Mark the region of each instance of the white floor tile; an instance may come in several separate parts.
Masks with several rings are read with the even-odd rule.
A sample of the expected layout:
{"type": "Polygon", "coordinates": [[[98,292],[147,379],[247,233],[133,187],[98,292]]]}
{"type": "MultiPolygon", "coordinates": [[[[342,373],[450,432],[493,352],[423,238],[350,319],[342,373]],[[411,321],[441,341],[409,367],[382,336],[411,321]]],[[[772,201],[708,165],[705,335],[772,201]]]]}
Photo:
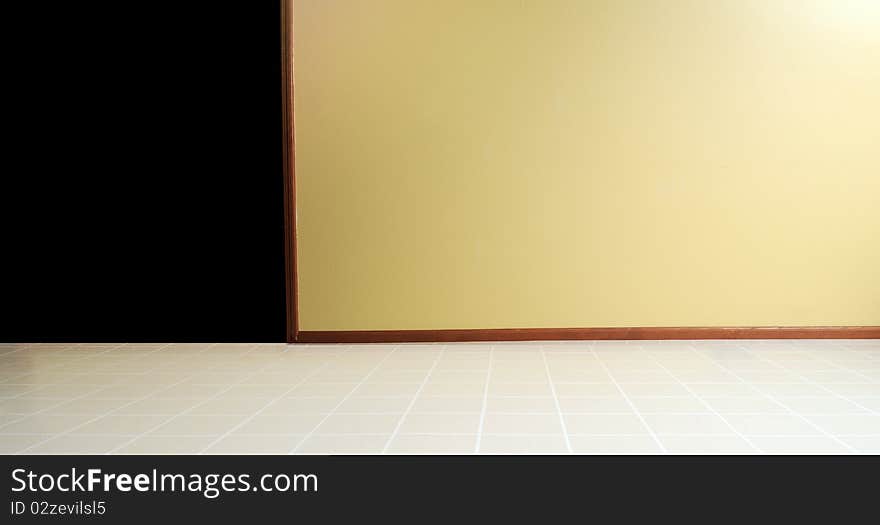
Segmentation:
{"type": "Polygon", "coordinates": [[[238,424],[247,416],[237,415],[184,415],[182,416],[173,418],[162,424],[150,433],[158,435],[211,435],[222,434],[233,429],[238,424]]]}
{"type": "Polygon", "coordinates": [[[208,454],[287,454],[295,447],[304,436],[279,434],[275,435],[261,435],[233,434],[222,438],[204,451],[208,454]]]}
{"type": "Polygon", "coordinates": [[[846,399],[828,394],[830,395],[815,397],[790,397],[778,396],[775,398],[792,410],[798,413],[812,415],[823,414],[827,415],[838,414],[867,413],[867,409],[859,406],[855,403],[846,399]]]}
{"type": "Polygon", "coordinates": [[[656,435],[675,435],[698,434],[704,435],[717,434],[731,434],[736,432],[718,415],[708,414],[644,414],[643,418],[656,435]]]}
{"type": "Polygon", "coordinates": [[[571,414],[582,413],[586,414],[595,413],[611,413],[626,414],[633,413],[633,409],[627,399],[621,395],[614,396],[592,397],[559,397],[559,402],[560,408],[563,413],[571,414]]]}
{"type": "Polygon", "coordinates": [[[175,436],[147,435],[136,438],[120,448],[112,449],[114,453],[119,454],[197,454],[220,436],[213,435],[191,436],[175,436]]]}
{"type": "Polygon", "coordinates": [[[477,437],[475,433],[471,435],[398,435],[391,442],[386,452],[390,454],[474,454],[477,437]]]}
{"type": "Polygon", "coordinates": [[[372,413],[393,413],[402,414],[407,408],[412,401],[411,397],[404,396],[398,397],[361,397],[353,396],[344,400],[336,409],[336,413],[343,414],[372,413]]]}
{"type": "Polygon", "coordinates": [[[323,421],[314,431],[319,434],[391,434],[399,423],[401,415],[341,414],[332,414],[323,421]]]}
{"type": "Polygon", "coordinates": [[[133,436],[119,435],[97,435],[67,434],[51,438],[28,449],[24,452],[30,454],[101,454],[131,440],[133,436]]]}
{"type": "Polygon", "coordinates": [[[755,453],[750,441],[766,453],[880,453],[880,341],[831,341],[622,341],[369,345],[197,344],[56,344],[0,345],[0,453],[217,453],[471,453],[479,446],[482,453],[621,453],[726,454],[755,453]]]}
{"type": "Polygon", "coordinates": [[[559,415],[555,414],[506,414],[495,413],[486,414],[483,423],[483,432],[495,434],[559,434],[563,432],[559,415]]]}
{"type": "Polygon", "coordinates": [[[695,394],[702,397],[716,397],[751,396],[760,395],[750,384],[734,382],[732,383],[694,383],[688,384],[689,389],[695,394]]]}
{"type": "Polygon", "coordinates": [[[8,424],[0,428],[0,433],[5,434],[56,434],[68,431],[94,418],[94,416],[89,414],[67,415],[52,415],[34,414],[8,424]]]}
{"type": "Polygon", "coordinates": [[[0,434],[0,454],[14,454],[36,444],[52,438],[53,434],[38,435],[40,434],[16,435],[6,435],[0,434]]]}
{"type": "Polygon", "coordinates": [[[269,402],[261,413],[265,415],[307,414],[324,414],[328,413],[340,404],[341,399],[336,397],[285,397],[269,402]]]}
{"type": "Polygon", "coordinates": [[[452,380],[446,380],[440,381],[430,380],[422,387],[418,384],[412,393],[415,393],[421,387],[421,395],[443,397],[445,396],[458,397],[470,396],[475,397],[482,396],[485,391],[485,386],[484,382],[471,382],[465,383],[452,380]]]}
{"type": "MultiPolygon", "coordinates": [[[[531,383],[505,383],[492,381],[489,386],[489,395],[494,396],[524,396],[528,397],[537,396],[552,396],[552,391],[549,382],[531,383]]],[[[557,389],[558,395],[562,395],[562,387],[567,387],[569,384],[557,384],[557,389]]],[[[473,392],[466,390],[465,393],[460,395],[483,393],[483,391],[473,392]]]]}
{"type": "Polygon", "coordinates": [[[597,436],[571,435],[570,440],[573,452],[580,454],[656,454],[662,452],[661,448],[651,436],[645,435],[597,436]]]}
{"type": "Polygon", "coordinates": [[[725,414],[724,418],[740,433],[748,436],[763,435],[815,435],[822,433],[816,428],[797,416],[786,414],[725,414]]]}
{"type": "Polygon", "coordinates": [[[809,415],[805,417],[830,434],[839,435],[880,435],[880,415],[866,414],[843,414],[839,415],[809,415]]]}
{"type": "Polygon", "coordinates": [[[480,414],[476,413],[452,414],[425,414],[409,413],[402,421],[398,430],[399,434],[475,434],[479,431],[480,423],[480,414]]]}
{"type": "Polygon", "coordinates": [[[627,395],[633,397],[660,396],[675,396],[682,397],[691,395],[686,387],[678,383],[628,383],[619,385],[627,395]]]}
{"type": "Polygon", "coordinates": [[[784,413],[789,412],[784,406],[765,396],[731,396],[727,397],[703,397],[712,409],[721,414],[749,413],[753,414],[760,413],[784,413]]]}
{"type": "Polygon", "coordinates": [[[824,436],[752,436],[753,443],[763,451],[768,454],[842,454],[851,453],[850,449],[833,438],[824,436]]]}
{"type": "Polygon", "coordinates": [[[620,434],[643,434],[649,432],[637,416],[633,415],[579,414],[567,414],[564,416],[567,433],[572,434],[604,435],[611,434],[615,435],[620,434]]]}
{"type": "Polygon", "coordinates": [[[313,435],[298,446],[295,453],[302,454],[336,455],[343,454],[376,454],[380,453],[389,439],[389,435],[361,435],[352,434],[348,435],[313,435]]]}
{"type": "Polygon", "coordinates": [[[110,414],[112,415],[100,416],[93,421],[86,423],[71,430],[71,434],[130,434],[128,435],[140,434],[152,430],[166,421],[172,416],[161,415],[157,416],[141,415],[122,415],[110,414]]]}
{"type": "Polygon", "coordinates": [[[486,409],[488,413],[532,413],[555,414],[557,411],[555,398],[550,397],[488,397],[487,402],[486,409]]]}
{"type": "Polygon", "coordinates": [[[701,436],[687,435],[681,436],[665,435],[659,437],[668,453],[675,454],[759,454],[758,450],[742,437],[730,434],[716,434],[718,435],[701,436]]]}
{"type": "MultiPolygon", "coordinates": [[[[620,396],[620,389],[611,382],[605,383],[556,383],[555,386],[556,395],[561,398],[566,397],[592,397],[615,396],[620,396]]],[[[545,395],[552,395],[549,391],[545,395]]]]}
{"type": "Polygon", "coordinates": [[[240,419],[232,429],[233,433],[246,434],[307,434],[316,428],[319,423],[324,420],[326,414],[307,413],[275,414],[262,413],[247,419],[240,419]]]}
{"type": "Polygon", "coordinates": [[[417,413],[482,413],[483,401],[483,397],[455,397],[449,396],[441,397],[427,396],[421,395],[415,401],[410,412],[417,413]]]}
{"type": "Polygon", "coordinates": [[[847,397],[880,397],[880,380],[870,383],[832,383],[825,386],[835,393],[847,397]]]}
{"type": "Polygon", "coordinates": [[[655,397],[631,396],[630,399],[637,411],[643,414],[656,413],[686,413],[709,412],[712,410],[697,398],[693,396],[673,397],[655,397]]]}
{"type": "Polygon", "coordinates": [[[565,437],[559,434],[555,435],[507,435],[485,434],[481,438],[479,453],[494,454],[562,454],[568,452],[565,437]]]}
{"type": "Polygon", "coordinates": [[[861,453],[877,455],[880,454],[880,435],[873,436],[841,436],[840,440],[852,447],[861,453]]]}

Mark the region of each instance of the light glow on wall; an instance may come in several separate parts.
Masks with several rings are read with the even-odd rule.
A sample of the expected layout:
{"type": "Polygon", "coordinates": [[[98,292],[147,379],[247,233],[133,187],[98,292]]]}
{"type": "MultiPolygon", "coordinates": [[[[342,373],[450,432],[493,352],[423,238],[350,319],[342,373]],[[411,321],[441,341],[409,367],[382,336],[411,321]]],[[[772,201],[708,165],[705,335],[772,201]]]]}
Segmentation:
{"type": "Polygon", "coordinates": [[[880,21],[880,0],[819,0],[813,2],[815,21],[824,25],[866,36],[871,35],[876,38],[880,39],[880,33],[877,29],[877,25],[880,21]]]}

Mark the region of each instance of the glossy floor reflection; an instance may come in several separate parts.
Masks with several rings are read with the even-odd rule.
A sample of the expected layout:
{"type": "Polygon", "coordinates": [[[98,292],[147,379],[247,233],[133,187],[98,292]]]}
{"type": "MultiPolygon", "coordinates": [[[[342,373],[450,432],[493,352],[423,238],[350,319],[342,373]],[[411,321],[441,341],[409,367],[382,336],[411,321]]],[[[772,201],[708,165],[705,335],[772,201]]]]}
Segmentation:
{"type": "Polygon", "coordinates": [[[0,453],[50,454],[233,453],[364,454],[574,453],[593,454],[880,454],[880,340],[787,340],[783,341],[622,341],[517,343],[365,345],[196,344],[0,344],[0,453]]]}

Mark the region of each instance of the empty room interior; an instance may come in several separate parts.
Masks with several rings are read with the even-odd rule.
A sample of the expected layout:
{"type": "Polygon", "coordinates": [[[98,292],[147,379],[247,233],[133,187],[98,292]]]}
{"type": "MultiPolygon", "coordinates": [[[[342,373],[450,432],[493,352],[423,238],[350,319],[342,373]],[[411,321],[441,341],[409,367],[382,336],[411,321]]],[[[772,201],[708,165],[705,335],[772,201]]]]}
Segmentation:
{"type": "Polygon", "coordinates": [[[656,0],[299,0],[280,2],[276,80],[268,97],[278,97],[276,197],[260,203],[284,219],[271,234],[284,265],[273,284],[280,300],[276,338],[241,340],[31,340],[0,343],[0,454],[651,454],[880,454],[880,1],[656,0]]]}

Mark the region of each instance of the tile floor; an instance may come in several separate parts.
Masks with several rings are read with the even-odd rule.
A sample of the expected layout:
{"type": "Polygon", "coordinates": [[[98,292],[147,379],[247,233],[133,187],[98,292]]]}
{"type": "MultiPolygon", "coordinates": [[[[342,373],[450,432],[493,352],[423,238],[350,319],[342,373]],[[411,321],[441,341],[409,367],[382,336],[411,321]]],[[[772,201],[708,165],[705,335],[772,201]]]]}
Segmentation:
{"type": "Polygon", "coordinates": [[[367,345],[199,344],[0,344],[0,454],[280,453],[314,454],[529,453],[638,454],[880,454],[880,340],[665,341],[367,345]]]}

